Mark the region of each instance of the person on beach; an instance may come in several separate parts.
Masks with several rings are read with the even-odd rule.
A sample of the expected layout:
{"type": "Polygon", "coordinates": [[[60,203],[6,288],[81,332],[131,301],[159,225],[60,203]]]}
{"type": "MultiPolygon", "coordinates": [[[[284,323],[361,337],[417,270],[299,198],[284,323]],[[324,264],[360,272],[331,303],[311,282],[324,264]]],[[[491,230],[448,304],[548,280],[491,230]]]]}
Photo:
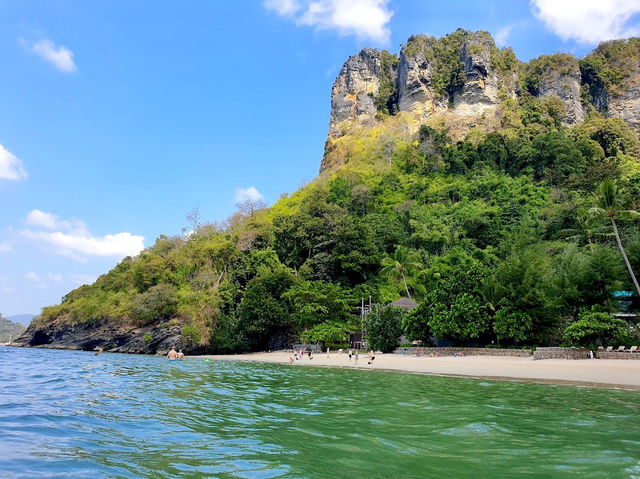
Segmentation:
{"type": "Polygon", "coordinates": [[[294,359],[293,356],[290,356],[289,360],[289,364],[293,364],[294,363],[294,359]]]}
{"type": "Polygon", "coordinates": [[[353,353],[351,349],[349,349],[348,356],[350,362],[351,362],[352,356],[353,353]]]}
{"type": "Polygon", "coordinates": [[[368,364],[373,366],[373,362],[375,358],[373,349],[372,348],[369,352],[369,359],[368,364]]]}
{"type": "Polygon", "coordinates": [[[177,354],[177,359],[180,360],[184,360],[185,355],[184,354],[181,349],[180,349],[177,354]]]}
{"type": "Polygon", "coordinates": [[[327,347],[327,358],[331,357],[330,356],[330,347],[327,347]]]}
{"type": "Polygon", "coordinates": [[[357,365],[358,363],[359,355],[359,351],[356,349],[354,356],[354,364],[357,365]]]}
{"type": "Polygon", "coordinates": [[[167,357],[170,361],[174,361],[177,360],[177,352],[175,351],[175,347],[172,346],[172,347],[168,354],[167,353],[167,357]]]}
{"type": "Polygon", "coordinates": [[[310,361],[312,358],[312,352],[310,349],[308,352],[308,357],[310,361]]]}

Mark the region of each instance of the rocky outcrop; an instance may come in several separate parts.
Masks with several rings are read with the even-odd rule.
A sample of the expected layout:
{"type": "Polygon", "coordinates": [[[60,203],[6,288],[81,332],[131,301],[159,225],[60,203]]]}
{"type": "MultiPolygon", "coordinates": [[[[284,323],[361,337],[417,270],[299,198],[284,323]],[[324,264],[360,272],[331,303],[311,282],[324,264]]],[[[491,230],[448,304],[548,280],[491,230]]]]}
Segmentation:
{"type": "Polygon", "coordinates": [[[497,107],[498,102],[499,80],[498,75],[492,64],[491,51],[495,46],[490,36],[483,32],[476,32],[468,40],[463,43],[460,55],[460,61],[463,66],[463,72],[465,79],[460,90],[454,95],[454,108],[456,113],[463,116],[481,114],[488,109],[497,107]]]}
{"type": "Polygon", "coordinates": [[[636,128],[640,128],[640,73],[633,78],[626,82],[620,93],[611,97],[608,101],[607,116],[612,117],[620,118],[636,128]]]}
{"type": "Polygon", "coordinates": [[[65,321],[56,320],[42,325],[35,320],[20,337],[13,342],[11,346],[82,350],[93,350],[100,347],[109,352],[153,354],[165,354],[173,346],[181,349],[187,354],[193,354],[205,352],[202,347],[184,338],[182,334],[182,325],[167,323],[146,327],[128,326],[117,320],[105,318],[99,320],[72,325],[65,321]]]}
{"type": "Polygon", "coordinates": [[[565,113],[563,117],[563,122],[567,127],[584,120],[585,113],[581,98],[581,74],[578,60],[572,55],[559,53],[551,56],[545,55],[532,60],[528,66],[527,79],[529,88],[538,98],[555,97],[561,101],[564,107],[565,113]]]}
{"type": "Polygon", "coordinates": [[[437,93],[433,83],[433,65],[431,60],[434,54],[433,49],[434,38],[424,35],[417,35],[409,38],[408,42],[401,48],[398,71],[398,109],[412,114],[422,120],[426,120],[435,114],[445,112],[448,106],[448,97],[437,93]]]}
{"type": "Polygon", "coordinates": [[[583,88],[589,89],[590,99],[594,106],[608,117],[620,118],[636,128],[640,127],[640,38],[635,37],[624,40],[616,40],[602,43],[592,52],[584,58],[582,72],[583,88]]]}
{"type": "Polygon", "coordinates": [[[344,65],[334,83],[332,91],[329,136],[334,138],[342,135],[350,126],[369,126],[374,123],[377,109],[374,99],[378,94],[380,89],[381,69],[380,52],[373,49],[364,49],[357,55],[351,56],[344,65]]]}

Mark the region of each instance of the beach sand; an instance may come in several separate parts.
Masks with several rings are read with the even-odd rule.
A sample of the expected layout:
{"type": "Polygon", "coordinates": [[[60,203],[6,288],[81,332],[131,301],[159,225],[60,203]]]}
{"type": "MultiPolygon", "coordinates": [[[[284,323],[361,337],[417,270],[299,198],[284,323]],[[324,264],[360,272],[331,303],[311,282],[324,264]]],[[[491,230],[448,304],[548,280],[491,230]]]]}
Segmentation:
{"type": "MultiPolygon", "coordinates": [[[[368,360],[367,354],[360,354],[359,364],[355,366],[354,361],[349,362],[347,354],[341,355],[332,352],[328,358],[325,352],[314,355],[311,361],[306,355],[300,360],[294,361],[293,367],[321,366],[351,368],[365,370],[381,370],[438,375],[510,380],[603,387],[611,387],[640,390],[640,360],[599,359],[585,360],[572,360],[556,359],[535,361],[530,358],[483,356],[447,357],[419,357],[396,354],[377,354],[373,367],[367,364],[368,360]]],[[[229,355],[216,355],[196,356],[201,359],[244,361],[289,364],[290,352],[271,352],[229,355]]]]}

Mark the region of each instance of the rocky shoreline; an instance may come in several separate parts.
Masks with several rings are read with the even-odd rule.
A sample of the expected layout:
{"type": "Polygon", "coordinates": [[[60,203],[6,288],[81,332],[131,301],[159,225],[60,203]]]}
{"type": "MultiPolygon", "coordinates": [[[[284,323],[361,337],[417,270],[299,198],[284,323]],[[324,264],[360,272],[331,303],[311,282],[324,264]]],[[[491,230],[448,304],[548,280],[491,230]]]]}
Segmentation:
{"type": "Polygon", "coordinates": [[[30,347],[73,350],[95,350],[100,347],[109,352],[140,354],[164,354],[173,346],[182,350],[187,354],[201,354],[205,352],[204,347],[187,340],[182,336],[182,324],[163,324],[144,327],[119,323],[107,318],[85,323],[79,323],[71,325],[62,321],[56,321],[43,325],[33,322],[21,336],[10,344],[15,347],[30,347]]]}

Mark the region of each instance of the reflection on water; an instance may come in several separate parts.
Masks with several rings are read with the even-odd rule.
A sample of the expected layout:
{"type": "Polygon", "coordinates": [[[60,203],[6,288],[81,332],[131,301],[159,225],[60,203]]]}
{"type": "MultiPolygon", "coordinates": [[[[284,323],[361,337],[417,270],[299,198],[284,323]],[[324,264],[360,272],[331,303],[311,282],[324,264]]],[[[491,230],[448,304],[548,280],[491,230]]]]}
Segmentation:
{"type": "Polygon", "coordinates": [[[196,359],[170,363],[159,357],[60,351],[0,348],[0,469],[2,477],[241,477],[254,478],[289,477],[509,477],[522,474],[531,477],[640,477],[640,409],[638,392],[412,375],[367,370],[362,371],[226,362],[206,362],[196,359]]]}

